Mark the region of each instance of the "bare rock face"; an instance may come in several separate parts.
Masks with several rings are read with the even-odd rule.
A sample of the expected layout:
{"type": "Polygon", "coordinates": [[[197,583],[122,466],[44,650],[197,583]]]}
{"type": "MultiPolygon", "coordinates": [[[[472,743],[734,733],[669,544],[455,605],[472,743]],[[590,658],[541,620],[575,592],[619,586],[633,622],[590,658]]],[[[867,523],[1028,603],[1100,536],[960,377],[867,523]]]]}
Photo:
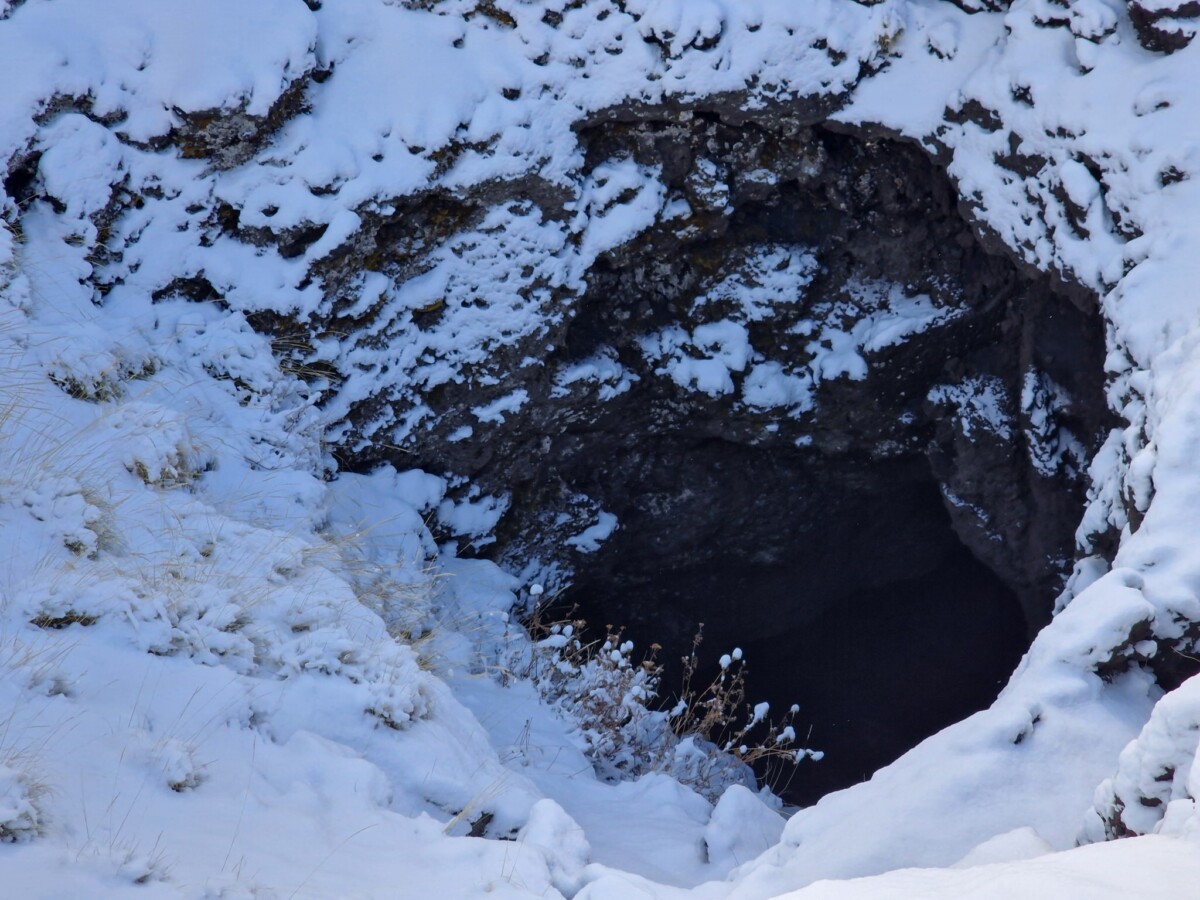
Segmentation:
{"type": "Polygon", "coordinates": [[[299,113],[304,108],[305,94],[312,72],[301,72],[295,77],[265,115],[253,115],[244,108],[234,110],[216,109],[197,111],[174,110],[180,123],[161,143],[178,146],[182,158],[209,160],[216,168],[228,169],[244,162],[265,145],[282,124],[299,113]]]}

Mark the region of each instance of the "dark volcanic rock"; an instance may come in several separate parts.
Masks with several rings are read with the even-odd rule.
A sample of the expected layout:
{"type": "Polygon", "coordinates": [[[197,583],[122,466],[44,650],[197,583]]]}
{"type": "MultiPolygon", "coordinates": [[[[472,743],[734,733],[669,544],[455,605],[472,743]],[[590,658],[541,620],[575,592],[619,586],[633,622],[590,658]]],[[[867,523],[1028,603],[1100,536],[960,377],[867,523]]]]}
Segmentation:
{"type": "Polygon", "coordinates": [[[312,71],[298,72],[264,116],[251,114],[243,107],[238,109],[174,110],[180,122],[161,143],[177,146],[184,158],[209,160],[215,168],[231,168],[249,159],[286,122],[304,109],[306,91],[312,71]]]}
{"type": "Polygon", "coordinates": [[[1137,0],[1127,0],[1128,10],[1140,42],[1146,49],[1166,53],[1171,53],[1184,48],[1191,42],[1200,26],[1200,3],[1195,0],[1175,0],[1171,2],[1142,3],[1137,0]]]}

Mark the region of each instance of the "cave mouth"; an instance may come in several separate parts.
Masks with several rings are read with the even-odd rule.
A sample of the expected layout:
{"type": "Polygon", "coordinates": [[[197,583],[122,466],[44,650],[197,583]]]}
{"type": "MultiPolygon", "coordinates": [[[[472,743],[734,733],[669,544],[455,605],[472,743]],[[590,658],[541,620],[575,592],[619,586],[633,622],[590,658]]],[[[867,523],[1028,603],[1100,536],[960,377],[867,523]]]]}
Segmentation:
{"type": "Polygon", "coordinates": [[[590,263],[582,294],[547,319],[535,342],[491,362],[483,378],[446,381],[428,397],[437,419],[394,464],[447,473],[458,499],[503,495],[506,509],[482,553],[525,581],[538,580],[602,634],[605,624],[623,628],[643,649],[659,643],[666,704],[700,622],[706,626],[702,657],[711,662],[738,646],[746,653],[749,701],[768,700],[777,712],[799,703],[798,731],[826,757],[798,769],[783,796],[799,804],[857,782],[935,732],[990,704],[1050,612],[1073,562],[1090,458],[1112,425],[1105,397],[1105,328],[1093,293],[1019,261],[983,226],[941,165],[921,146],[827,123],[658,107],[610,111],[577,131],[588,173],[635,162],[668,201],[651,225],[590,263]]]}
{"type": "Polygon", "coordinates": [[[924,459],[836,460],[715,441],[611,449],[628,478],[608,493],[623,526],[579,571],[572,587],[560,598],[588,622],[623,627],[638,646],[662,645],[662,702],[671,706],[680,685],[681,662],[702,622],[701,678],[714,674],[718,657],[738,646],[744,651],[747,702],[768,701],[777,713],[799,703],[794,725],[805,746],[824,751],[825,757],[782,772],[759,772],[790,804],[809,805],[824,794],[862,781],[931,734],[991,704],[1027,648],[1028,630],[1019,597],[972,554],[956,535],[940,489],[924,459]],[[698,533],[669,525],[700,520],[703,507],[723,509],[719,533],[698,533]],[[682,547],[681,532],[693,543],[682,547]]]}
{"type": "Polygon", "coordinates": [[[1103,387],[1104,333],[1093,296],[1020,266],[973,224],[946,172],[918,146],[819,126],[790,135],[725,121],[716,113],[679,123],[631,118],[580,132],[591,164],[625,155],[661,169],[663,184],[696,211],[682,228],[667,220],[597,262],[559,350],[572,365],[618,364],[631,378],[609,392],[548,392],[533,439],[492,446],[497,459],[538,461],[503,483],[516,511],[500,532],[497,558],[524,572],[533,560],[561,560],[562,533],[579,534],[603,511],[620,525],[594,552],[567,556],[564,601],[595,628],[622,627],[639,646],[661,645],[663,703],[672,704],[682,664],[703,622],[702,666],[739,646],[745,653],[748,702],[768,701],[778,714],[799,703],[796,731],[825,758],[803,763],[780,789],[786,800],[801,805],[865,779],[921,741],[992,703],[1051,610],[1072,564],[1085,487],[1086,458],[1099,446],[1108,421],[1103,387]],[[655,356],[659,334],[682,335],[686,366],[714,364],[702,332],[741,327],[748,345],[770,366],[813,373],[813,407],[803,414],[759,406],[746,392],[750,366],[731,366],[728,386],[700,389],[655,356]],[[847,328],[867,327],[873,306],[858,289],[885,283],[889,315],[917,296],[949,313],[927,328],[866,354],[857,377],[825,377],[818,358],[835,344],[821,329],[850,309],[847,328]],[[770,311],[745,312],[745,286],[772,284],[770,311]],[[772,178],[740,177],[764,165],[772,178]],[[816,265],[794,267],[789,261],[808,254],[816,265]]]}

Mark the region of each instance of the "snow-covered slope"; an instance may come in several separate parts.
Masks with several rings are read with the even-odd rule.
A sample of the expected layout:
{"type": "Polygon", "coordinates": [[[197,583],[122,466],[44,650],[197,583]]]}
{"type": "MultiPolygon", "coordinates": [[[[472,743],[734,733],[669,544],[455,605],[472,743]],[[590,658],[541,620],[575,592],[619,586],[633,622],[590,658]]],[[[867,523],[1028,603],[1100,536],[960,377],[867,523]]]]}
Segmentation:
{"type": "MultiPolygon", "coordinates": [[[[0,241],[0,343],[4,348],[0,457],[0,879],[15,896],[643,896],[760,897],[910,866],[992,865],[810,887],[797,896],[1003,896],[1052,881],[1064,896],[1173,895],[1195,878],[1197,710],[1192,681],[1164,695],[1150,669],[1186,674],[1200,626],[1200,558],[1191,546],[1200,508],[1198,331],[1200,46],[1166,54],[1145,49],[1119,0],[1017,0],[1007,10],[969,13],[946,1],[606,0],[223,2],[29,0],[0,4],[0,153],[9,173],[0,241]],[[627,159],[586,174],[574,126],[614,105],[731,94],[748,89],[761,110],[796,105],[920,143],[944,161],[986,242],[1100,293],[1108,332],[1109,403],[1123,422],[1094,460],[1077,569],[1060,606],[993,707],[933,737],[865,784],[829,797],[786,823],[739,787],[714,806],[661,773],[611,786],[594,777],[583,740],[504,665],[528,646],[508,615],[521,584],[489,563],[455,559],[427,527],[484,537],[504,506],[420,471],[338,476],[332,450],[404,442],[432,421],[428,393],[451,382],[481,389],[474,427],[485,431],[526,399],[486,394],[502,366],[539,364],[520,355],[567,311],[594,259],[673,210],[656,173],[627,159]],[[481,203],[478,224],[436,220],[398,273],[371,263],[379,227],[425,210],[428,197],[481,203]],[[1050,856],[1076,842],[1163,832],[1050,856]],[[1120,535],[1115,559],[1102,558],[1097,535],[1120,535]]],[[[761,389],[808,402],[777,380],[761,389]]]]}

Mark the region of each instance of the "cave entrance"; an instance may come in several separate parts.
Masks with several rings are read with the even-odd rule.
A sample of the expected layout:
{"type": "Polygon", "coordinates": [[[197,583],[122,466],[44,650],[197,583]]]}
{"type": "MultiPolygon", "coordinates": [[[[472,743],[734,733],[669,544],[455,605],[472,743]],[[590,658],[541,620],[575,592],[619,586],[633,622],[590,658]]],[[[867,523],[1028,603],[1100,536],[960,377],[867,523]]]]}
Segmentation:
{"type": "Polygon", "coordinates": [[[800,704],[795,726],[810,747],[826,751],[823,761],[801,763],[786,783],[775,785],[790,803],[810,804],[824,794],[862,781],[929,735],[991,704],[1028,645],[1021,600],[960,542],[925,459],[839,460],[710,440],[689,443],[678,439],[609,449],[627,477],[606,489],[606,506],[619,516],[623,527],[582,567],[564,599],[592,624],[622,625],[641,648],[660,643],[666,668],[662,698],[669,703],[680,682],[680,660],[703,622],[702,675],[715,673],[715,659],[739,646],[745,652],[748,702],[768,701],[778,713],[800,704]]]}
{"type": "Polygon", "coordinates": [[[641,648],[660,643],[668,695],[700,622],[705,623],[704,657],[711,661],[738,646],[747,654],[749,700],[802,706],[797,726],[826,757],[799,770],[785,794],[797,803],[858,782],[929,735],[989,704],[1050,612],[1073,562],[1089,458],[1111,427],[1104,386],[1105,334],[1096,296],[1058,276],[1031,271],[975,221],[945,171],[918,146],[838,126],[712,110],[613,110],[577,132],[589,173],[651,171],[666,202],[654,224],[589,265],[584,292],[546,333],[476,385],[446,383],[430,401],[438,421],[404,464],[453,473],[473,490],[506,496],[509,506],[486,553],[509,570],[561,590],[593,627],[624,626],[641,648]],[[620,526],[594,549],[579,539],[613,516],[620,526]],[[506,412],[483,428],[481,411],[502,400],[506,412]]]}
{"type": "Polygon", "coordinates": [[[667,220],[592,266],[587,293],[560,346],[571,362],[631,373],[619,388],[563,395],[561,412],[550,405],[537,449],[513,446],[511,459],[537,459],[513,505],[547,511],[512,523],[500,539],[517,571],[531,559],[559,559],[546,536],[576,516],[581,496],[621,524],[595,553],[570,556],[567,597],[595,627],[624,626],[639,645],[661,644],[666,701],[700,622],[706,625],[702,656],[711,662],[738,646],[747,654],[747,700],[802,708],[795,726],[825,758],[799,767],[784,796],[801,804],[862,780],[935,732],[990,704],[1049,615],[1072,563],[1085,483],[1086,458],[1100,444],[1108,416],[1103,393],[1104,333],[1094,297],[1055,278],[1020,269],[965,220],[955,186],[919,147],[817,127],[790,136],[761,126],[729,123],[715,112],[681,124],[635,117],[580,132],[591,163],[626,155],[661,169],[664,187],[694,212],[681,227],[667,220]],[[732,357],[705,335],[737,333],[767,369],[812,373],[813,407],[796,415],[748,393],[752,366],[729,362],[729,385],[700,387],[688,373],[732,357]],[[908,338],[867,351],[857,377],[825,376],[820,359],[851,331],[924,302],[950,312],[908,338]],[[767,296],[773,305],[746,310],[767,296]],[[881,307],[866,296],[878,287],[881,307]]]}

